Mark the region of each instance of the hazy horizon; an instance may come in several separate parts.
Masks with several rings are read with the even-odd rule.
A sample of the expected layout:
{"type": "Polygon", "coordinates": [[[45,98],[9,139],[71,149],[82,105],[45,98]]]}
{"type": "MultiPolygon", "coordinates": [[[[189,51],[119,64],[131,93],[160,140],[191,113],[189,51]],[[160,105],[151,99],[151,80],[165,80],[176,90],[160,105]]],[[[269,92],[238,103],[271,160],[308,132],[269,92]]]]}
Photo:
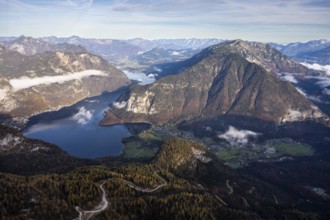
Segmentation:
{"type": "Polygon", "coordinates": [[[46,37],[50,36],[67,37],[74,35],[84,38],[109,39],[131,39],[135,38],[154,39],[212,38],[223,39],[239,39],[264,42],[274,42],[284,44],[292,42],[304,42],[317,39],[330,39],[330,2],[326,0],[299,0],[291,1],[279,0],[275,1],[247,0],[210,0],[206,1],[192,0],[167,0],[159,1],[143,0],[139,1],[135,0],[64,0],[54,1],[32,0],[0,0],[0,36],[17,36],[24,35],[34,37],[46,37]]]}

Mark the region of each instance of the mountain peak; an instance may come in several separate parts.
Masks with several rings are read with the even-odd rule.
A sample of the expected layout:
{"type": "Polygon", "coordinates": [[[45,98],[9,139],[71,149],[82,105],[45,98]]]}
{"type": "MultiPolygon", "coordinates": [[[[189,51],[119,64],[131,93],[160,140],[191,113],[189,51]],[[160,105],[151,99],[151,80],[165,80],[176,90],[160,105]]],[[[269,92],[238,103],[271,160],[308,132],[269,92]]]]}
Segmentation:
{"type": "MultiPolygon", "coordinates": [[[[202,120],[214,118],[224,115],[237,115],[255,118],[276,123],[282,123],[294,121],[309,120],[321,121],[327,118],[309,101],[290,84],[279,79],[277,75],[270,73],[264,68],[268,63],[263,61],[269,56],[281,56],[275,49],[268,53],[265,48],[261,50],[252,50],[253,45],[247,43],[248,49],[241,47],[231,47],[224,43],[208,48],[187,61],[188,65],[182,68],[178,74],[165,77],[152,84],[141,87],[137,86],[133,87],[128,95],[120,100],[120,108],[115,106],[107,112],[101,124],[109,124],[139,122],[145,122],[154,124],[177,123],[192,120],[202,120]]],[[[245,44],[245,41],[237,41],[241,44],[245,44]]],[[[262,43],[256,46],[265,47],[262,43]]]]}

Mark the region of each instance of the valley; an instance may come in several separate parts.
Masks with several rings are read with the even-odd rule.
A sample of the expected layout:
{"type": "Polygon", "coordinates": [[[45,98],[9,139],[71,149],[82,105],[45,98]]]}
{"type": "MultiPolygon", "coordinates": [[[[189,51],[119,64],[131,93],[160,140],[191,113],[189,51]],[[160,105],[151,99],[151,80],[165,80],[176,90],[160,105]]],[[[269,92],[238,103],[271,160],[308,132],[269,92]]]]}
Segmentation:
{"type": "MultiPolygon", "coordinates": [[[[3,190],[0,198],[1,218],[10,219],[166,219],[170,216],[177,219],[325,219],[329,216],[330,168],[329,88],[327,72],[309,68],[286,56],[268,44],[238,40],[226,41],[214,39],[195,40],[108,40],[84,39],[79,37],[59,38],[53,37],[38,39],[23,36],[6,41],[1,49],[1,120],[5,125],[0,125],[0,184],[3,190]],[[7,126],[20,127],[20,131],[7,126]]],[[[290,46],[274,45],[293,56],[290,46]]]]}

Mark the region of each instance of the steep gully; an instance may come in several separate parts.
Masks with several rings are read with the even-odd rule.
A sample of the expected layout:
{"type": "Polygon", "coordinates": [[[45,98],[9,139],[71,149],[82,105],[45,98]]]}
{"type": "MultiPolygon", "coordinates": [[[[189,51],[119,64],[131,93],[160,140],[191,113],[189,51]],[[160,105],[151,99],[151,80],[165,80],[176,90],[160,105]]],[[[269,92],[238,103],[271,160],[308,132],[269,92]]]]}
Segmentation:
{"type": "Polygon", "coordinates": [[[115,180],[121,180],[125,183],[130,187],[138,191],[149,193],[156,191],[161,188],[167,185],[167,181],[156,172],[154,173],[164,182],[154,188],[143,188],[136,185],[132,182],[124,179],[118,178],[112,178],[105,180],[103,180],[100,186],[100,188],[102,192],[102,199],[100,203],[91,210],[87,210],[85,211],[80,208],[81,207],[76,206],[75,208],[76,210],[79,214],[78,218],[73,219],[76,220],[87,220],[101,213],[108,208],[109,204],[109,202],[106,197],[106,192],[104,188],[104,184],[108,181],[115,180]]]}

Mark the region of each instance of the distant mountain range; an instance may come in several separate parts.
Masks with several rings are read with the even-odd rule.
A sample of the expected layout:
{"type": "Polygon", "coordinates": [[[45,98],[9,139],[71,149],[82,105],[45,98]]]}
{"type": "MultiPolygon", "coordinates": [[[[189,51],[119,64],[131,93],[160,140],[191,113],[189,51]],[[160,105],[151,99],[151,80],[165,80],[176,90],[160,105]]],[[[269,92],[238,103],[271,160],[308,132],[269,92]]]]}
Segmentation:
{"type": "Polygon", "coordinates": [[[274,43],[270,43],[270,45],[280,51],[284,54],[293,59],[300,62],[315,63],[321,64],[324,65],[330,64],[330,55],[328,51],[329,51],[330,41],[328,40],[323,39],[321,40],[314,40],[303,43],[299,42],[293,43],[291,43],[287,45],[283,45],[274,43]]]}
{"type": "Polygon", "coordinates": [[[284,48],[280,50],[281,52],[288,56],[293,57],[301,53],[316,51],[321,50],[329,46],[330,46],[330,41],[328,40],[323,39],[321,40],[314,40],[303,43],[298,42],[296,43],[291,43],[283,47],[284,48]]]}
{"type": "Polygon", "coordinates": [[[312,120],[329,123],[329,118],[322,113],[318,108],[309,101],[290,84],[279,79],[276,72],[290,72],[299,75],[310,70],[284,57],[277,51],[266,45],[259,43],[251,43],[239,40],[235,40],[215,45],[204,50],[188,60],[175,64],[178,69],[176,74],[162,78],[154,83],[144,86],[134,86],[128,94],[120,99],[106,114],[102,124],[109,124],[139,122],[144,122],[161,125],[168,123],[179,123],[185,121],[216,118],[221,115],[246,116],[276,123],[282,123],[296,121],[312,120]]]}
{"type": "Polygon", "coordinates": [[[39,39],[37,39],[30,37],[20,36],[20,37],[5,44],[8,50],[16,51],[24,55],[32,55],[39,54],[48,51],[74,52],[78,53],[81,52],[87,52],[85,48],[79,45],[77,45],[66,43],[53,44],[39,39]]]}
{"type": "MultiPolygon", "coordinates": [[[[76,52],[84,50],[84,48],[90,52],[100,56],[107,60],[126,67],[125,62],[130,62],[130,67],[134,66],[133,64],[144,66],[147,60],[148,65],[152,60],[154,64],[159,63],[164,61],[169,62],[181,60],[188,58],[186,55],[192,55],[207,47],[226,41],[221,39],[166,39],[148,40],[140,38],[125,40],[101,39],[82,38],[77,36],[73,36],[65,38],[49,37],[38,38],[34,39],[30,37],[21,36],[19,37],[0,37],[0,43],[5,45],[9,49],[15,50],[24,54],[30,55],[44,51],[61,51],[76,52]],[[160,49],[168,52],[157,53],[153,56],[149,51],[159,50],[160,49]]],[[[314,58],[303,57],[305,53],[315,52],[324,49],[330,45],[330,40],[314,40],[303,43],[298,42],[285,45],[274,43],[268,43],[274,48],[280,51],[285,55],[298,61],[313,62],[319,58],[323,59],[321,64],[328,64],[329,55],[322,53],[314,58]],[[324,59],[325,54],[327,57],[324,59]]]]}
{"type": "Polygon", "coordinates": [[[330,65],[330,46],[320,50],[314,51],[302,52],[295,55],[295,60],[302,62],[304,62],[314,64],[314,63],[324,65],[330,65]]]}

